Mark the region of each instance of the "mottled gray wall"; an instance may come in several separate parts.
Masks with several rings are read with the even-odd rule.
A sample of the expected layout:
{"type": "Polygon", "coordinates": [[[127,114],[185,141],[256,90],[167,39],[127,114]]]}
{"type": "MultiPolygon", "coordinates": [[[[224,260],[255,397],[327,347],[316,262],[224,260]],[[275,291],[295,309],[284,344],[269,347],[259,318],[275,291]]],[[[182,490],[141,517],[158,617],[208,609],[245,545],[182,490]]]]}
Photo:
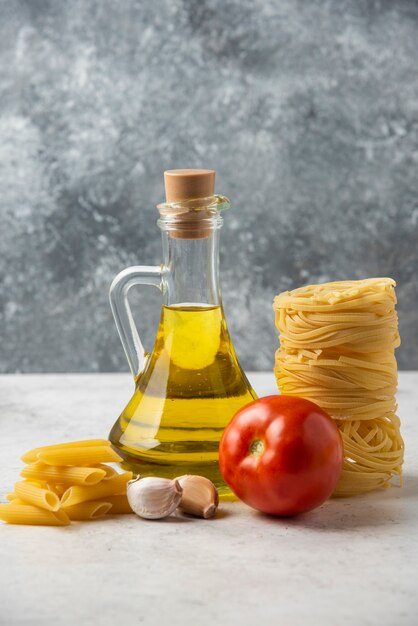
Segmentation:
{"type": "MultiPolygon", "coordinates": [[[[127,369],[108,305],[108,287],[113,276],[125,266],[140,262],[154,264],[160,261],[160,242],[154,205],[163,199],[162,170],[177,167],[208,167],[218,170],[217,191],[230,196],[234,207],[225,217],[221,259],[223,292],[229,325],[243,364],[249,369],[271,369],[277,341],[270,301],[277,292],[311,282],[381,275],[397,279],[402,342],[398,355],[401,367],[418,368],[418,3],[414,0],[142,0],[0,0],[0,185],[1,371],[99,371],[127,369]]],[[[147,347],[151,347],[159,311],[159,292],[139,290],[134,299],[147,347]]]]}

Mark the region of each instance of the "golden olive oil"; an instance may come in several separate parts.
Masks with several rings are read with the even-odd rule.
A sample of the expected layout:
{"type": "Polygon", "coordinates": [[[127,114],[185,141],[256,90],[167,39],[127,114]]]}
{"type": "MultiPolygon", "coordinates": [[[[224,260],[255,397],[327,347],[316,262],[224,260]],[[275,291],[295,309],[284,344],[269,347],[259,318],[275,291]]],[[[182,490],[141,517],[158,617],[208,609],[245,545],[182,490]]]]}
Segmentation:
{"type": "Polygon", "coordinates": [[[147,475],[173,477],[188,473],[206,476],[222,490],[226,491],[218,466],[218,445],[224,429],[239,408],[257,398],[237,360],[225,322],[222,307],[182,305],[178,306],[163,306],[154,349],[148,360],[145,370],[137,379],[134,394],[110,433],[110,439],[113,445],[124,458],[123,466],[143,476],[147,475]]]}

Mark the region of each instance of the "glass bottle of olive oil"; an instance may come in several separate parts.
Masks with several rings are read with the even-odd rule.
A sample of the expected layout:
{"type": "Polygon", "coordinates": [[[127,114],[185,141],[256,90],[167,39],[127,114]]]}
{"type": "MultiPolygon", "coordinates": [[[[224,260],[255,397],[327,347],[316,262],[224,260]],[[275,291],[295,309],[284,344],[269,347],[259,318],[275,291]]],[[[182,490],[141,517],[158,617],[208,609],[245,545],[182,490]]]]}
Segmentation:
{"type": "Polygon", "coordinates": [[[124,459],[123,466],[143,476],[153,475],[171,478],[186,473],[207,476],[224,494],[228,491],[222,479],[218,464],[218,447],[223,430],[237,410],[257,397],[238,362],[228,331],[223,311],[218,278],[218,235],[222,223],[221,210],[229,207],[229,202],[225,197],[214,195],[214,172],[210,170],[172,170],[165,173],[166,203],[159,205],[160,217],[158,224],[162,231],[164,260],[160,267],[137,266],[124,270],[113,281],[110,292],[111,305],[122,343],[135,379],[135,393],[111,430],[110,441],[124,459]],[[161,290],[164,300],[154,348],[151,354],[145,353],[136,330],[127,298],[128,291],[134,284],[148,284],[156,286],[161,290]]]}

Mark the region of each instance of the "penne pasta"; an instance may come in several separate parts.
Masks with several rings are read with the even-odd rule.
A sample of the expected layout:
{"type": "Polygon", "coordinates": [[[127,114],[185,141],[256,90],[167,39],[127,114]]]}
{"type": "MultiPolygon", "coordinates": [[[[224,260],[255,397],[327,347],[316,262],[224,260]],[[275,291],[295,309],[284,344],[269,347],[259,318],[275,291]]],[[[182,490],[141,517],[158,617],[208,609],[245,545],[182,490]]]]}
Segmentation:
{"type": "Polygon", "coordinates": [[[103,446],[75,447],[58,450],[49,450],[38,452],[38,460],[48,465],[73,465],[77,466],[84,465],[88,466],[104,462],[119,462],[123,460],[111,447],[103,446]]]}
{"type": "Polygon", "coordinates": [[[125,494],[118,495],[106,496],[106,501],[111,504],[111,508],[108,514],[126,514],[133,513],[132,509],[125,494]]]}
{"type": "Polygon", "coordinates": [[[79,486],[69,487],[64,493],[61,499],[61,506],[66,507],[71,506],[86,501],[103,499],[109,496],[116,495],[126,491],[126,483],[132,479],[132,472],[124,472],[123,474],[119,474],[108,480],[93,486],[79,486]]]}
{"type": "Polygon", "coordinates": [[[52,511],[57,511],[60,507],[60,501],[57,495],[47,489],[37,486],[37,485],[27,481],[20,481],[15,484],[14,488],[14,492],[19,499],[23,500],[27,503],[52,511]]]}
{"type": "MultiPolygon", "coordinates": [[[[61,508],[56,511],[49,511],[45,509],[45,511],[53,513],[54,516],[60,521],[66,522],[65,523],[65,525],[68,525],[70,519],[66,512],[61,508]]],[[[27,507],[28,503],[18,498],[16,498],[11,501],[11,504],[25,505],[27,507]]],[[[41,508],[39,507],[33,507],[36,508],[41,508]]],[[[30,505],[33,506],[35,505],[30,505]]]]}
{"type": "Polygon", "coordinates": [[[71,520],[75,520],[79,521],[84,520],[93,520],[102,517],[112,508],[112,504],[106,501],[85,501],[65,508],[65,512],[71,520]]]}
{"type": "Polygon", "coordinates": [[[60,522],[64,525],[68,525],[70,524],[70,520],[64,509],[60,508],[58,511],[54,512],[54,514],[60,522]]]}
{"type": "Polygon", "coordinates": [[[25,478],[32,479],[37,479],[50,481],[54,483],[68,483],[76,485],[93,485],[99,483],[107,474],[105,469],[85,467],[64,467],[49,465],[45,465],[38,462],[25,467],[22,471],[20,475],[25,478]]]}
{"type": "Polygon", "coordinates": [[[16,483],[13,490],[5,496],[8,503],[0,504],[0,520],[12,524],[58,526],[70,525],[70,520],[91,520],[103,517],[108,513],[115,514],[133,513],[126,496],[126,485],[133,475],[129,470],[119,474],[115,468],[105,464],[123,461],[107,440],[97,439],[71,442],[34,448],[23,455],[21,459],[27,463],[20,474],[23,480],[16,483]]]}
{"type": "Polygon", "coordinates": [[[56,444],[35,448],[25,453],[21,458],[22,461],[26,463],[32,463],[36,461],[40,452],[54,450],[62,450],[75,447],[79,448],[84,447],[110,446],[110,442],[108,440],[100,439],[96,439],[92,440],[84,440],[64,443],[60,444],[56,444]]]}
{"type": "Polygon", "coordinates": [[[28,504],[11,503],[9,504],[0,504],[0,520],[4,521],[11,524],[36,525],[57,526],[64,526],[70,524],[70,519],[64,511],[60,510],[55,512],[41,508],[28,504]]]}
{"type": "Polygon", "coordinates": [[[53,483],[49,483],[47,486],[49,490],[54,492],[57,496],[61,497],[64,492],[68,489],[68,484],[64,484],[60,483],[57,484],[53,483]]]}
{"type": "Polygon", "coordinates": [[[100,469],[106,472],[106,476],[102,480],[107,480],[117,475],[118,473],[114,468],[108,465],[102,464],[98,464],[94,466],[95,468],[100,469]]]}
{"type": "Polygon", "coordinates": [[[40,480],[33,478],[35,479],[28,479],[27,482],[29,482],[34,485],[41,488],[46,489],[48,488],[47,483],[46,481],[40,480]]]}

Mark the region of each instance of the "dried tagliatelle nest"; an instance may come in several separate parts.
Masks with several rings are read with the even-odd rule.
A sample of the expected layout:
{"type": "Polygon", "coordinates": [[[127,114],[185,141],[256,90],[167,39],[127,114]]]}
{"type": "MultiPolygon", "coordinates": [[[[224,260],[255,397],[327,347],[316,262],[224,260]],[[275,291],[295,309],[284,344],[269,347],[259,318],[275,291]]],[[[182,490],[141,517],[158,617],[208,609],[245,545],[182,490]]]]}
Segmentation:
{"type": "Polygon", "coordinates": [[[400,343],[396,308],[395,282],[389,278],[372,278],[365,280],[334,282],[317,285],[310,285],[279,294],[274,301],[276,325],[279,332],[280,346],[276,353],[274,369],[279,390],[284,394],[300,396],[315,402],[335,419],[342,435],[345,455],[343,472],[334,494],[340,496],[354,495],[389,486],[392,476],[401,476],[404,448],[400,430],[400,421],[396,413],[397,366],[394,352],[400,343]]]}

